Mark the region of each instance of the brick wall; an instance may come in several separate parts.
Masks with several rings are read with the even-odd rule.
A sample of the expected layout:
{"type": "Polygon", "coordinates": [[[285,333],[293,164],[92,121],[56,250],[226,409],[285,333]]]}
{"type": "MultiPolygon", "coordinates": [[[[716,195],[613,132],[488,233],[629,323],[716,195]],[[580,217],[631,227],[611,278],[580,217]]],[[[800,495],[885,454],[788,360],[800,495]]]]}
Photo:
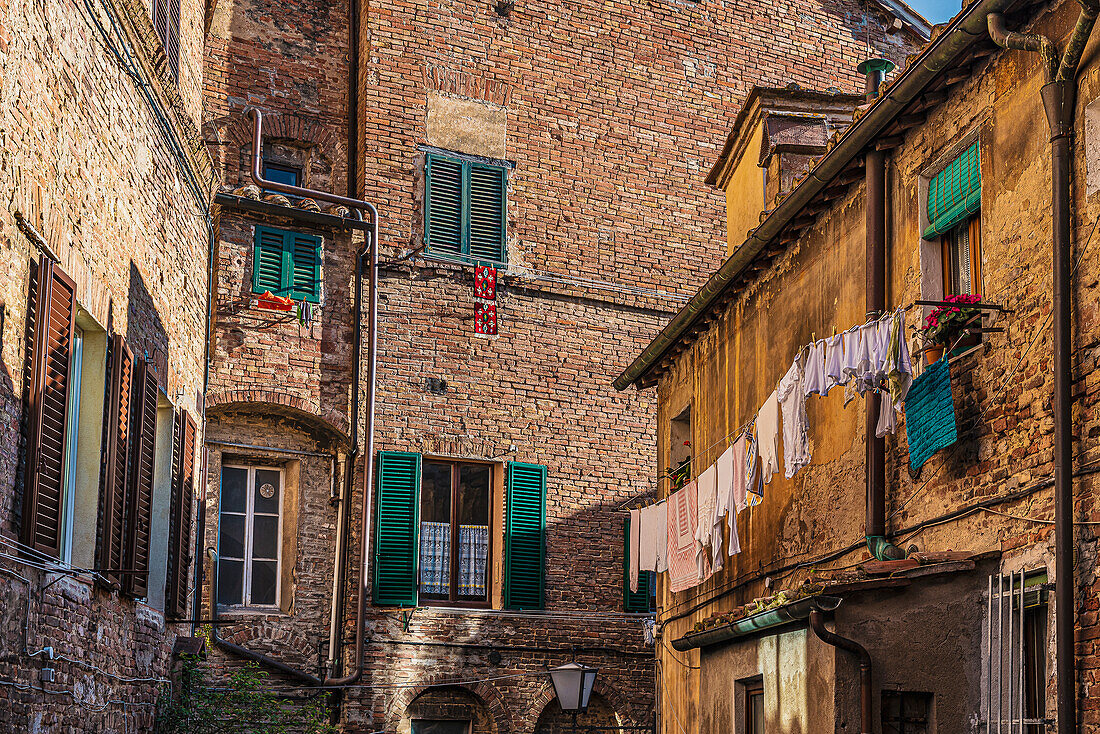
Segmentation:
{"type": "MultiPolygon", "coordinates": [[[[546,615],[418,609],[413,613],[371,608],[365,686],[345,693],[344,718],[350,731],[408,731],[409,719],[468,706],[489,731],[557,730],[546,669],[577,657],[599,668],[600,718],[636,725],[652,720],[654,651],[644,645],[641,617],[622,614],[622,502],[651,490],[656,469],[652,395],[614,392],[609,384],[724,253],[723,198],[704,188],[703,178],[752,84],[862,87],[854,69],[871,37],[878,52],[900,61],[912,45],[908,37],[886,35],[881,11],[860,3],[822,3],[792,11],[672,1],[660,5],[577,7],[556,3],[517,5],[508,18],[472,1],[422,7],[399,2],[361,4],[358,133],[360,192],[380,207],[382,228],[377,449],[548,465],[546,615]],[[500,273],[498,337],[473,336],[473,269],[411,255],[423,246],[423,149],[441,142],[461,152],[503,157],[513,164],[508,191],[508,268],[500,273]],[[480,680],[451,701],[417,697],[430,684],[480,680]]],[[[211,436],[287,450],[337,446],[331,428],[345,429],[335,411],[348,392],[347,307],[329,307],[351,275],[350,239],[325,239],[325,264],[345,269],[326,281],[319,331],[254,310],[248,290],[252,217],[224,212],[219,229],[217,322],[211,392],[226,396],[211,419],[211,436]]],[[[346,173],[346,5],[271,5],[249,0],[218,5],[207,50],[205,134],[228,189],[247,183],[245,106],[255,103],[270,114],[270,142],[321,154],[328,175],[308,173],[305,185],[343,193],[346,173]]],[[[314,642],[325,637],[330,601],[322,595],[297,598],[289,617],[247,619],[225,631],[250,648],[315,668],[314,642]]],[[[333,507],[317,502],[298,526],[297,572],[331,580],[333,507]]],[[[214,538],[219,475],[210,462],[207,541],[214,538]]],[[[344,619],[344,642],[353,638],[352,619],[344,619]]],[[[353,617],[356,601],[352,579],[347,609],[353,617]]],[[[359,507],[361,465],[351,506],[359,507]]],[[[357,511],[350,546],[358,549],[357,511]]]]}
{"type": "Polygon", "coordinates": [[[24,344],[30,265],[40,254],[16,221],[16,213],[41,233],[75,283],[78,303],[100,326],[121,333],[137,353],[148,352],[162,368],[160,384],[171,401],[198,416],[201,403],[206,305],[207,230],[203,215],[211,166],[198,141],[202,60],[202,2],[182,0],[180,85],[166,76],[167,63],[141,2],[112,3],[119,30],[109,42],[98,32],[92,15],[108,29],[112,23],[104,4],[48,0],[0,5],[0,199],[0,290],[3,374],[0,378],[0,685],[0,730],[16,732],[119,732],[149,729],[160,682],[169,672],[169,654],[177,633],[187,634],[190,627],[166,624],[163,614],[143,604],[94,587],[86,578],[44,574],[15,551],[22,488],[17,468],[23,412],[24,344]],[[156,101],[150,103],[116,60],[109,43],[130,63],[156,101]],[[54,647],[55,683],[39,682],[45,655],[28,656],[46,646],[54,647]]]}

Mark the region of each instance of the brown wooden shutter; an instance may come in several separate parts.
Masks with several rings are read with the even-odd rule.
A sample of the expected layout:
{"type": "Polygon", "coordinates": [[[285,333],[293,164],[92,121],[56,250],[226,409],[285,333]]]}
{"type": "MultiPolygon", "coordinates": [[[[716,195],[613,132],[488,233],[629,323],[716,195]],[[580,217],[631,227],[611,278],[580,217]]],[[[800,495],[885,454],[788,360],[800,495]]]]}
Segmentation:
{"type": "Polygon", "coordinates": [[[123,592],[135,597],[146,597],[148,589],[149,558],[156,435],[157,406],[159,394],[156,373],[144,359],[137,357],[134,361],[132,381],[132,402],[130,436],[130,474],[125,505],[126,529],[124,568],[141,573],[127,573],[123,579],[123,592]]]}
{"type": "Polygon", "coordinates": [[[66,429],[69,406],[69,382],[76,311],[75,284],[56,264],[44,257],[40,261],[32,286],[32,309],[28,308],[28,318],[33,318],[33,327],[27,355],[26,401],[28,413],[21,530],[21,542],[43,553],[57,557],[60,551],[63,490],[65,485],[66,429]]]}
{"type": "Polygon", "coordinates": [[[114,587],[122,587],[122,574],[112,572],[123,570],[126,528],[126,510],[133,361],[132,354],[121,336],[112,333],[109,343],[107,400],[104,409],[103,465],[99,507],[96,564],[103,578],[114,587]]]}
{"type": "Polygon", "coordinates": [[[195,422],[186,411],[180,410],[176,415],[173,445],[173,468],[166,584],[166,615],[170,618],[180,619],[188,617],[187,595],[191,557],[191,536],[196,430],[195,422]]]}

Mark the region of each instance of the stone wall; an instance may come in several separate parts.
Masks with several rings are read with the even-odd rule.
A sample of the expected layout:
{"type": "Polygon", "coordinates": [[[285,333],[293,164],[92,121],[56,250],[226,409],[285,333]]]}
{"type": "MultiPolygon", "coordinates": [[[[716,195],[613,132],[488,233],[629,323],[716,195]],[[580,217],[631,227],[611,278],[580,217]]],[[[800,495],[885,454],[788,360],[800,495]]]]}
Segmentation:
{"type": "Polygon", "coordinates": [[[146,730],[151,726],[152,705],[169,670],[169,655],[177,633],[188,634],[190,626],[167,624],[161,611],[92,585],[87,576],[44,574],[16,550],[22,486],[17,469],[23,418],[24,342],[30,267],[41,255],[22,225],[31,225],[58,257],[62,269],[75,280],[79,306],[98,327],[121,333],[135,352],[148,354],[160,371],[160,384],[171,403],[201,416],[207,284],[207,228],[204,216],[209,195],[210,161],[197,142],[202,78],[202,2],[183,0],[179,85],[168,75],[167,62],[141,2],[107,3],[46,0],[35,3],[0,3],[0,262],[0,289],[3,375],[0,379],[0,713],[0,729],[16,732],[116,732],[146,730]],[[51,665],[56,672],[55,682],[40,681],[40,670],[51,665]],[[52,646],[53,663],[44,654],[28,655],[52,646]],[[144,93],[122,64],[147,85],[144,93]]]}

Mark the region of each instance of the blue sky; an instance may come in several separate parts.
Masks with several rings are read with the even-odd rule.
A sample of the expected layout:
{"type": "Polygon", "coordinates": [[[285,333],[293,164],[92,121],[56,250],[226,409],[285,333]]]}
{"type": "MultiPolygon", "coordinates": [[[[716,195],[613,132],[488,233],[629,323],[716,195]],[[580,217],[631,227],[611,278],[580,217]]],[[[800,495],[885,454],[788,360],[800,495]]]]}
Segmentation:
{"type": "Polygon", "coordinates": [[[961,6],[961,0],[909,0],[909,4],[926,18],[933,24],[947,21],[957,13],[961,6]]]}

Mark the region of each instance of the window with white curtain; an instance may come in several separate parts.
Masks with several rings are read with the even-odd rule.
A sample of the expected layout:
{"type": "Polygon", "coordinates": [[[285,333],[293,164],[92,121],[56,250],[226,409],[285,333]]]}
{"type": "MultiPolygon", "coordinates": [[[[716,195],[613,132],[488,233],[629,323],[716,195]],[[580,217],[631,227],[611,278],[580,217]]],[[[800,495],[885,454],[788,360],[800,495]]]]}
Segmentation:
{"type": "Polygon", "coordinates": [[[489,603],[490,502],[492,479],[492,465],[441,461],[425,459],[422,465],[420,506],[419,597],[426,602],[472,604],[489,603]]]}

